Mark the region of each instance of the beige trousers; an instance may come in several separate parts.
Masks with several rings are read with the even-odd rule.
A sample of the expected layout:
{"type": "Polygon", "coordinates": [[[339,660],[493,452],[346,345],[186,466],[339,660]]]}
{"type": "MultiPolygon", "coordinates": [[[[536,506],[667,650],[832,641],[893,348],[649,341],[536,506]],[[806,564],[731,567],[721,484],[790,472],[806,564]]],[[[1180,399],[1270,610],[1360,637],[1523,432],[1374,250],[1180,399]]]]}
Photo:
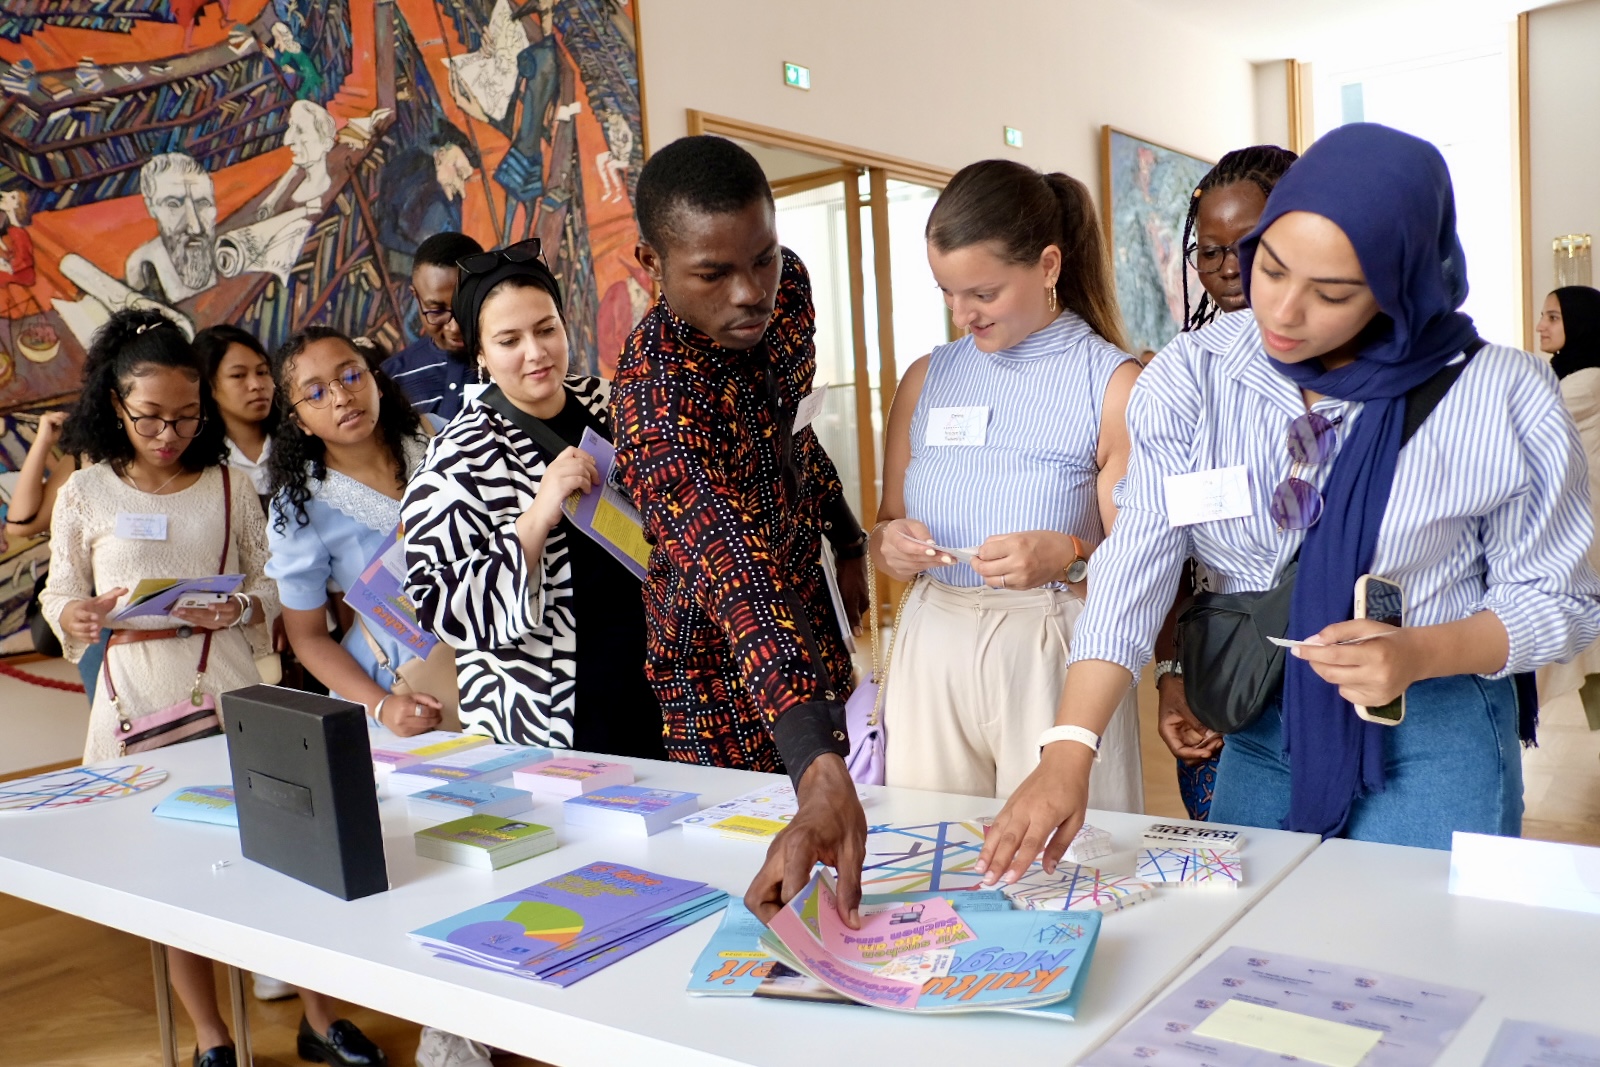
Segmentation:
{"type": "MultiPolygon", "coordinates": [[[[1072,630],[1084,603],[1065,591],[1046,588],[1022,591],[952,587],[923,576],[910,591],[895,638],[884,699],[887,785],[989,797],[1007,797],[1038,764],[1037,736],[1054,723],[1066,672],[1072,630]]],[[[1136,696],[1131,687],[1104,735],[1091,779],[1089,805],[1101,809],[1142,813],[1143,804],[1136,696]]]]}

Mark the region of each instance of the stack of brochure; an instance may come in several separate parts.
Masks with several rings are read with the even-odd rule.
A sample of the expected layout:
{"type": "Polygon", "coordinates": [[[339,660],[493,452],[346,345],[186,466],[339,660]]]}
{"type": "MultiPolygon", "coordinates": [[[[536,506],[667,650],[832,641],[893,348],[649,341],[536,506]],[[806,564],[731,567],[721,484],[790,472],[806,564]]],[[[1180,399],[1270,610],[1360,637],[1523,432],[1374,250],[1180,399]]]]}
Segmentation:
{"type": "Polygon", "coordinates": [[[387,779],[387,787],[391,795],[408,794],[450,783],[470,780],[490,784],[510,784],[515,771],[552,758],[551,750],[543,748],[491,743],[459,749],[434,757],[423,763],[417,763],[394,770],[387,779]]]}
{"type": "Polygon", "coordinates": [[[482,734],[432,731],[408,737],[400,737],[379,726],[368,733],[375,773],[384,776],[395,770],[422,763],[436,762],[443,756],[467,749],[490,744],[492,739],[482,734]]]}
{"type": "Polygon", "coordinates": [[[617,830],[648,836],[665,829],[681,816],[698,808],[698,794],[694,793],[626,785],[603,788],[566,800],[563,805],[564,819],[568,825],[590,827],[603,830],[617,830]]]}
{"type": "Polygon", "coordinates": [[[565,798],[585,794],[608,786],[632,784],[634,778],[631,766],[625,764],[576,758],[557,758],[513,772],[513,781],[518,788],[528,790],[543,798],[565,798]]]}
{"type": "Polygon", "coordinates": [[[421,818],[453,818],[469,815],[488,815],[513,816],[531,810],[534,803],[531,794],[523,790],[473,781],[466,781],[447,784],[412,794],[406,799],[410,815],[421,818]]]}
{"type": "Polygon", "coordinates": [[[472,815],[419,831],[414,835],[417,854],[425,857],[485,869],[495,870],[553,850],[558,844],[554,831],[549,827],[492,815],[472,815]]]}
{"type": "Polygon", "coordinates": [[[409,936],[440,958],[562,987],[573,983],[717,911],[728,903],[728,895],[701,882],[673,878],[615,863],[595,862],[411,932],[409,936]]]}

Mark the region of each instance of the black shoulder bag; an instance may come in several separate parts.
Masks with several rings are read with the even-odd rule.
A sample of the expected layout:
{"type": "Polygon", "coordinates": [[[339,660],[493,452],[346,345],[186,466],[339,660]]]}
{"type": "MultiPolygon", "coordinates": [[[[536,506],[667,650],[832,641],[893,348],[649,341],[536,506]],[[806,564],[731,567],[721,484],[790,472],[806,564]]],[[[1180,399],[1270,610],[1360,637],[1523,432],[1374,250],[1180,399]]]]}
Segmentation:
{"type": "MultiPolygon", "coordinates": [[[[1182,606],[1177,622],[1176,640],[1187,702],[1194,717],[1206,728],[1226,735],[1251,726],[1276,696],[1282,686],[1285,650],[1269,642],[1268,637],[1282,637],[1287,630],[1298,563],[1297,556],[1286,568],[1275,587],[1264,591],[1228,594],[1200,592],[1182,606]]],[[[1478,337],[1464,348],[1464,358],[1446,366],[1407,394],[1401,446],[1409,442],[1474,356],[1487,343],[1478,337]]]]}

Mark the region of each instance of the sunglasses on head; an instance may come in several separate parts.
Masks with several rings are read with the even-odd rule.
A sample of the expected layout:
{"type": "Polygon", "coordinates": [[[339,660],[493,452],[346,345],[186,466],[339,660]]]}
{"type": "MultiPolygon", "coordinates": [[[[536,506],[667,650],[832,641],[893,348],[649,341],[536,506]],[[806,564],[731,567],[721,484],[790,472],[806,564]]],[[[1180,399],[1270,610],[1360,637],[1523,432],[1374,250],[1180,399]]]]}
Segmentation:
{"type": "Polygon", "coordinates": [[[501,263],[518,264],[541,260],[542,244],[540,238],[530,238],[505,247],[473,254],[459,258],[456,262],[459,269],[467,274],[484,274],[496,269],[501,263]]]}

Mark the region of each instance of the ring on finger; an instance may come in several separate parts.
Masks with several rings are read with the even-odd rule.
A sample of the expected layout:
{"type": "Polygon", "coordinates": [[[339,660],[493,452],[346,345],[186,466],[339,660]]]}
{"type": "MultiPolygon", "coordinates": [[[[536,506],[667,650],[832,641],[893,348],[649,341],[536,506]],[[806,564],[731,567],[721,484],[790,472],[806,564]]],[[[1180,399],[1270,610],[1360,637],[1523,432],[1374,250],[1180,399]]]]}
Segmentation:
{"type": "Polygon", "coordinates": [[[1006,575],[1000,575],[1001,589],[1008,589],[1006,575]]]}

